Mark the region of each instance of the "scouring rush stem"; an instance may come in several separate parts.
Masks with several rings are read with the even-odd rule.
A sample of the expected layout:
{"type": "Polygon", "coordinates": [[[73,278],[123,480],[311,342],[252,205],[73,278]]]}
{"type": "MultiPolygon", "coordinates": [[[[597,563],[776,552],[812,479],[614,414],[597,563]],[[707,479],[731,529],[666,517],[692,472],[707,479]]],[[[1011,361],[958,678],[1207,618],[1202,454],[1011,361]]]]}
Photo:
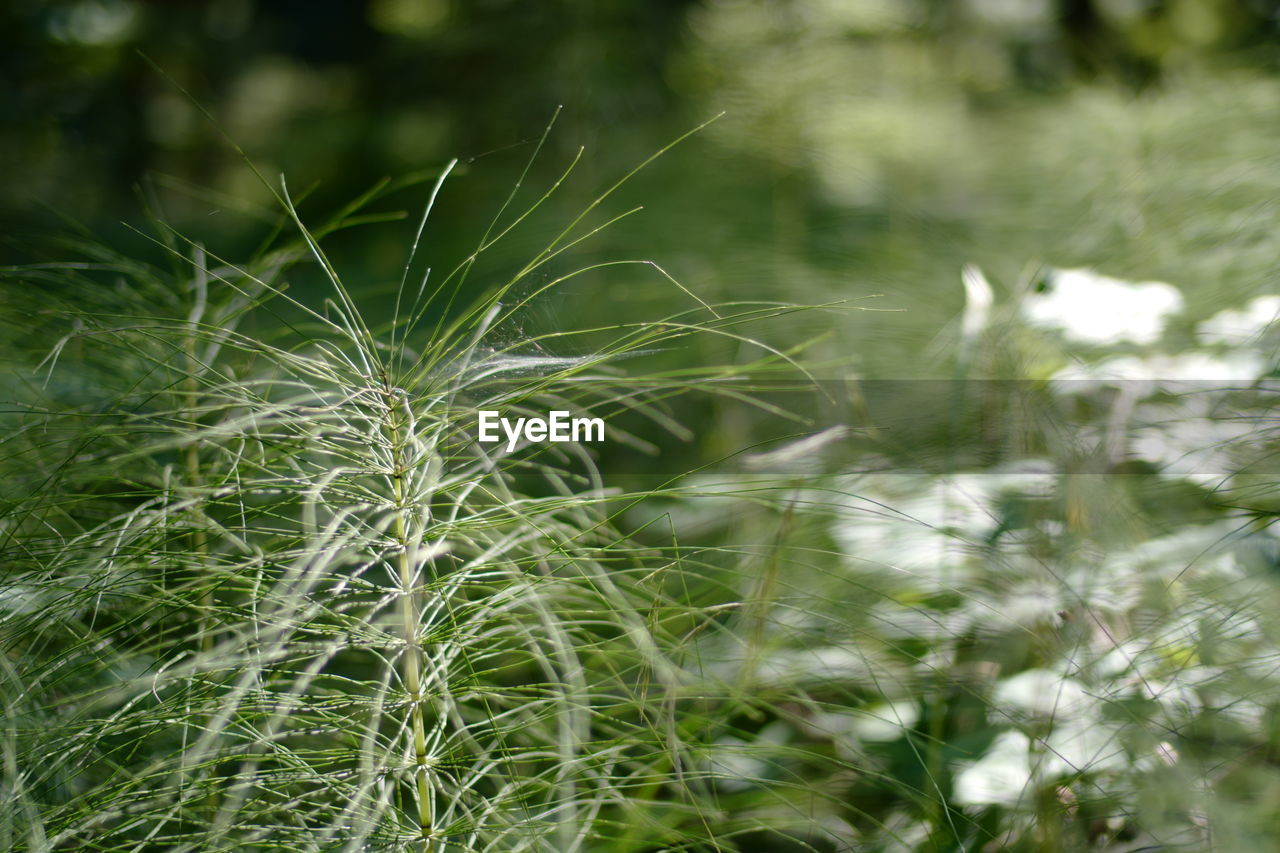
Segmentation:
{"type": "Polygon", "coordinates": [[[393,484],[395,501],[394,531],[399,548],[398,567],[405,646],[404,661],[404,678],[410,701],[410,726],[415,762],[415,781],[418,811],[418,821],[423,853],[431,853],[434,827],[431,793],[428,774],[426,739],[422,708],[421,651],[418,640],[419,623],[415,589],[417,580],[415,574],[418,556],[418,538],[410,535],[408,522],[409,504],[408,491],[405,486],[406,463],[400,423],[396,413],[396,392],[389,387],[384,387],[390,418],[393,484]]]}

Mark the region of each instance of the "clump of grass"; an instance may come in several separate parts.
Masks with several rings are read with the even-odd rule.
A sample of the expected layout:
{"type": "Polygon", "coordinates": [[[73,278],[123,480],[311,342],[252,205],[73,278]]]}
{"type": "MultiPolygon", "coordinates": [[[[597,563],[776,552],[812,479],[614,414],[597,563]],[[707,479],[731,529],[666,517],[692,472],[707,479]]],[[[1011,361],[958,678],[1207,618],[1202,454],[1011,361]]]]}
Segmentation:
{"type": "MultiPolygon", "coordinates": [[[[325,234],[383,217],[363,212],[396,185],[381,185],[321,225],[309,228],[282,183],[278,193],[297,239],[274,242],[248,264],[234,264],[157,222],[156,241],[174,262],[171,272],[80,239],[83,261],[5,270],[2,297],[15,333],[5,359],[14,379],[1,442],[6,478],[0,510],[0,679],[4,679],[0,847],[23,850],[574,850],[725,849],[747,831],[783,839],[803,818],[765,819],[770,809],[794,809],[809,795],[794,783],[719,781],[728,772],[712,748],[741,704],[739,688],[702,670],[689,640],[719,617],[678,592],[698,564],[676,548],[636,545],[620,528],[621,511],[648,496],[607,489],[587,447],[515,448],[474,442],[478,409],[660,412],[660,399],[752,370],[752,364],[669,376],[624,373],[618,359],[706,334],[749,340],[742,327],[782,309],[752,305],[708,306],[686,291],[687,313],[587,330],[603,344],[582,355],[554,354],[577,330],[495,345],[533,299],[602,265],[565,272],[519,296],[535,274],[599,228],[584,224],[612,187],[507,281],[485,286],[471,304],[456,304],[480,255],[537,211],[558,184],[516,213],[512,193],[474,251],[449,275],[434,277],[415,257],[432,204],[419,222],[389,321],[372,321],[321,245],[325,234]],[[302,262],[321,269],[331,294],[319,305],[289,295],[288,280],[302,262]]],[[[451,169],[442,169],[429,195],[433,204],[451,169]]],[[[768,365],[791,359],[765,347],[768,365]]],[[[653,266],[658,286],[679,286],[653,266]]]]}

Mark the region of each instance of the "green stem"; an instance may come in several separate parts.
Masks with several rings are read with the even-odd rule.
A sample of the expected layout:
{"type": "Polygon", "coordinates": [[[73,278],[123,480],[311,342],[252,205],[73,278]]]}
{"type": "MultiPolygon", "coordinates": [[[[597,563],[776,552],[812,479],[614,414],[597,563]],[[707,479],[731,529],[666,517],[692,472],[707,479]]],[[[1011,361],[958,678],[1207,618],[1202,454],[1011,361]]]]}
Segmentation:
{"type": "MultiPolygon", "coordinates": [[[[405,459],[400,437],[400,426],[393,412],[391,420],[393,477],[396,510],[395,521],[395,536],[399,546],[398,570],[400,586],[403,630],[406,647],[404,657],[404,679],[411,703],[409,721],[416,767],[415,776],[419,830],[423,840],[422,853],[431,853],[434,827],[433,803],[428,772],[425,727],[422,709],[423,700],[421,672],[422,667],[421,650],[418,639],[418,610],[415,592],[418,545],[416,537],[410,536],[408,523],[409,501],[405,486],[405,459]]],[[[390,389],[387,396],[392,399],[390,389]]]]}

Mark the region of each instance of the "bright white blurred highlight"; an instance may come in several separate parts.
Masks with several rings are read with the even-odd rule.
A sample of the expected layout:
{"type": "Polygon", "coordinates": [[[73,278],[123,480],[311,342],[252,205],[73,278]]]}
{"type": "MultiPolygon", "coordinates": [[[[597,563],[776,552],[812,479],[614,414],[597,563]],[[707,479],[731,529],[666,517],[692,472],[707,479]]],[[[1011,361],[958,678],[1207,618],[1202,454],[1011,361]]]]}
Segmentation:
{"type": "Polygon", "coordinates": [[[1043,495],[1053,491],[1056,475],[1053,468],[1032,459],[986,472],[960,472],[943,478],[920,472],[897,472],[848,478],[843,488],[849,496],[832,532],[851,565],[863,570],[891,570],[927,589],[945,588],[986,565],[975,553],[973,543],[985,541],[999,524],[998,504],[1007,495],[1043,495]]]}
{"type": "Polygon", "coordinates": [[[1076,718],[1092,709],[1097,703],[1078,682],[1045,669],[1030,669],[1004,680],[997,686],[993,698],[995,705],[1006,713],[1058,719],[1076,718]]]}
{"type": "MultiPolygon", "coordinates": [[[[1231,381],[1251,381],[1263,375],[1266,368],[1263,360],[1257,353],[1241,352],[1218,356],[1202,352],[1187,352],[1176,355],[1159,354],[1146,357],[1124,356],[1108,359],[1096,365],[1077,364],[1058,372],[1052,379],[1056,382],[1084,382],[1100,384],[1134,381],[1168,382],[1231,381]]],[[[1082,387],[1055,387],[1055,391],[1090,390],[1082,387]]]]}
{"type": "Polygon", "coordinates": [[[1196,332],[1202,343],[1240,345],[1255,341],[1275,322],[1280,313],[1280,295],[1264,295],[1254,299],[1243,309],[1222,311],[1200,324],[1196,332]]]}
{"type": "Polygon", "coordinates": [[[1026,296],[1020,309],[1023,316],[1032,325],[1059,331],[1069,340],[1082,344],[1105,345],[1121,343],[1150,344],[1159,339],[1168,318],[1183,309],[1183,298],[1180,291],[1170,284],[1154,281],[1134,283],[1104,276],[1087,269],[1052,270],[1046,279],[1046,290],[1026,296]]]}
{"type": "Polygon", "coordinates": [[[982,331],[986,326],[994,299],[993,289],[981,269],[973,264],[965,264],[962,269],[962,281],[965,292],[965,304],[962,322],[962,338],[965,345],[969,345],[982,331]]]}
{"type": "Polygon", "coordinates": [[[853,733],[859,740],[869,742],[890,742],[898,739],[915,726],[919,720],[920,712],[918,703],[914,700],[908,700],[872,706],[863,711],[854,712],[851,727],[853,733]]]}
{"type": "Polygon", "coordinates": [[[965,768],[956,776],[953,787],[953,800],[961,805],[999,805],[1012,806],[1018,804],[1027,791],[1032,777],[1030,740],[1021,731],[1007,731],[1000,734],[982,757],[965,768]]]}
{"type": "Polygon", "coordinates": [[[1082,773],[1124,769],[1128,761],[1114,726],[1103,719],[1101,701],[1077,681],[1046,669],[1030,669],[999,682],[992,696],[992,722],[1018,721],[1052,725],[1043,739],[1032,740],[1020,730],[1003,731],[981,758],[962,767],[956,777],[954,791],[956,801],[964,805],[1016,805],[1035,788],[1082,773]]]}

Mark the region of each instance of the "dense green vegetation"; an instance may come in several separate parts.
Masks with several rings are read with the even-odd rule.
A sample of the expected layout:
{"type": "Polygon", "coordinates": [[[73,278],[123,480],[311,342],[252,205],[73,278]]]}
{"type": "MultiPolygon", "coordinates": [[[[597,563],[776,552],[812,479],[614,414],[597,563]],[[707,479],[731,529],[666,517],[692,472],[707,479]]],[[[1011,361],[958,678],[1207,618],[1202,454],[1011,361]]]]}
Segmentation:
{"type": "Polygon", "coordinates": [[[0,12],[6,36],[0,278],[0,850],[856,851],[1268,850],[1280,843],[1280,556],[1275,429],[1280,92],[1275,4],[1218,0],[669,0],[660,3],[407,0],[145,4],[131,0],[16,1],[0,12]],[[603,417],[605,444],[485,445],[473,440],[480,409],[535,416],[557,408],[603,417]]]}

